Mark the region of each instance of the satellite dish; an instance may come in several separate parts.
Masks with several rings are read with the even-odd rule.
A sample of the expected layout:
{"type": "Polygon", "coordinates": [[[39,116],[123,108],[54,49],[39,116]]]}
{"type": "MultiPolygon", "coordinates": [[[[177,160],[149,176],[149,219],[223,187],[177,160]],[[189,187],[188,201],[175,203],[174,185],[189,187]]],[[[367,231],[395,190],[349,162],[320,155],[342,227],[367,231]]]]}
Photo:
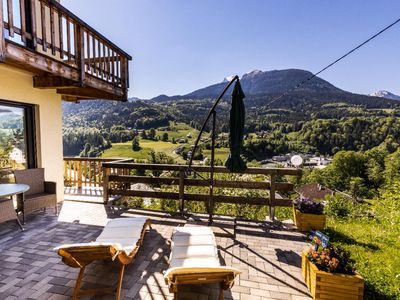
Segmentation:
{"type": "Polygon", "coordinates": [[[302,157],[299,155],[294,155],[293,157],[292,155],[290,162],[291,160],[292,165],[296,166],[294,167],[300,167],[298,166],[302,165],[303,161],[302,157]]]}

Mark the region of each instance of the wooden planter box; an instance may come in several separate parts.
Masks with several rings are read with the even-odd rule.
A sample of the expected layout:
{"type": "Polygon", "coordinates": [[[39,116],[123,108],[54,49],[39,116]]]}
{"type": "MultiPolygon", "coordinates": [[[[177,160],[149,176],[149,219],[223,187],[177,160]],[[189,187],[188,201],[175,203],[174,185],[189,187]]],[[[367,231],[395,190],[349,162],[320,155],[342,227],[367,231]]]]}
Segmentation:
{"type": "Polygon", "coordinates": [[[298,229],[298,230],[303,232],[313,230],[323,230],[326,226],[326,216],[324,215],[319,215],[302,213],[297,209],[293,206],[293,220],[295,225],[298,229]]]}
{"type": "Polygon", "coordinates": [[[356,299],[363,300],[364,284],[364,279],[358,275],[349,275],[334,273],[330,273],[318,270],[316,266],[307,259],[307,252],[302,252],[302,275],[309,290],[310,290],[311,294],[315,300],[320,299],[343,299],[347,300],[356,299]]]}

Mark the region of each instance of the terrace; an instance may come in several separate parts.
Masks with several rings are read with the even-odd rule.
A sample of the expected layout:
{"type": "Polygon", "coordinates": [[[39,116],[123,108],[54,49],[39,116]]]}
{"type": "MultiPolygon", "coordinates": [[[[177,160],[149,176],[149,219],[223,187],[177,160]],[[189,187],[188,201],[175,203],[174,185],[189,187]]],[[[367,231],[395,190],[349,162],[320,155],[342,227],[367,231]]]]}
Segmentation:
{"type": "MultiPolygon", "coordinates": [[[[15,222],[2,223],[0,227],[1,268],[0,273],[0,299],[70,299],[78,270],[64,265],[53,248],[63,243],[89,242],[97,237],[108,220],[118,217],[148,216],[153,223],[152,228],[146,236],[135,260],[126,270],[122,288],[122,299],[173,299],[164,281],[162,272],[167,269],[170,250],[169,241],[174,227],[189,224],[207,224],[208,215],[188,212],[185,208],[185,204],[192,201],[205,200],[205,196],[187,192],[188,186],[206,186],[202,180],[189,178],[181,165],[144,165],[118,161],[103,161],[96,159],[65,159],[66,192],[65,199],[60,205],[60,215],[56,217],[50,208],[46,213],[38,212],[27,217],[26,230],[21,232],[15,222]],[[103,201],[123,192],[127,195],[173,199],[179,201],[180,212],[168,212],[140,209],[133,209],[112,205],[112,200],[105,205],[103,201]],[[154,184],[158,182],[167,185],[176,185],[178,192],[146,191],[135,189],[135,183],[154,184]],[[145,172],[143,176],[132,175],[134,170],[162,171],[156,177],[145,172]],[[104,194],[103,187],[108,188],[104,194]]],[[[231,290],[225,291],[225,299],[311,299],[301,276],[301,251],[307,246],[304,235],[297,232],[288,224],[272,221],[256,221],[243,218],[215,215],[213,226],[217,239],[219,257],[223,265],[236,267],[242,271],[231,290]]],[[[287,206],[290,200],[275,198],[276,194],[270,191],[291,189],[290,184],[277,182],[280,176],[298,174],[296,169],[263,169],[251,168],[246,172],[266,177],[264,182],[246,180],[240,182],[241,189],[267,189],[266,198],[247,198],[247,202],[254,205],[287,206]]],[[[115,285],[119,268],[113,263],[92,263],[89,267],[83,280],[84,288],[99,285],[115,285]]],[[[178,299],[218,299],[218,287],[213,285],[190,285],[180,289],[178,299]]],[[[215,202],[240,203],[246,199],[239,196],[227,196],[213,195],[215,202]]],[[[239,182],[226,180],[216,180],[216,187],[232,187],[239,182]]],[[[114,295],[101,295],[91,299],[113,299],[114,295]]],[[[197,167],[197,171],[204,174],[208,167],[197,167]]],[[[215,170],[224,174],[222,168],[215,170]]]]}

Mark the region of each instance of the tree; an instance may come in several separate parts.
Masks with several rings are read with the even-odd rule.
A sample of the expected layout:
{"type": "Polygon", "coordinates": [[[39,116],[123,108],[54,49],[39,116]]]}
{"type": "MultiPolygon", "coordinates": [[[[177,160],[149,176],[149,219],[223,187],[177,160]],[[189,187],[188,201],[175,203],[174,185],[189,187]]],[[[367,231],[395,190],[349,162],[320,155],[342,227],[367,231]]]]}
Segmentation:
{"type": "Polygon", "coordinates": [[[134,137],[133,132],[129,130],[124,126],[120,125],[113,125],[110,129],[109,137],[111,141],[111,142],[116,143],[122,142],[126,142],[130,140],[134,137]]]}
{"type": "Polygon", "coordinates": [[[162,136],[161,140],[166,142],[167,140],[168,142],[168,133],[166,132],[165,131],[162,135],[162,136]]]}
{"type": "MultiPolygon", "coordinates": [[[[148,162],[151,164],[173,164],[175,163],[174,159],[163,152],[156,152],[153,150],[152,149],[148,155],[148,162]]],[[[152,170],[153,175],[158,177],[159,176],[162,174],[162,171],[154,170],[153,172],[152,170]]]]}
{"type": "Polygon", "coordinates": [[[361,152],[349,151],[339,151],[334,157],[331,165],[326,168],[328,185],[334,188],[341,190],[349,190],[352,177],[359,177],[363,179],[367,178],[366,172],[366,168],[367,158],[365,154],[361,152]]]}
{"type": "Polygon", "coordinates": [[[148,139],[153,140],[157,139],[156,138],[156,130],[153,128],[152,127],[149,131],[148,135],[148,139]]]}
{"type": "Polygon", "coordinates": [[[400,150],[398,150],[392,154],[387,156],[385,159],[385,174],[384,172],[386,184],[390,185],[391,184],[395,181],[399,181],[400,179],[400,150]]]}
{"type": "Polygon", "coordinates": [[[83,151],[80,154],[81,157],[96,157],[100,155],[101,154],[99,150],[91,145],[92,144],[87,143],[86,144],[83,151]]]}
{"type": "Polygon", "coordinates": [[[135,151],[139,151],[141,149],[139,141],[139,138],[136,136],[132,141],[132,150],[135,151]]]}
{"type": "Polygon", "coordinates": [[[357,201],[359,198],[360,197],[365,196],[368,194],[368,190],[365,185],[364,183],[364,179],[359,177],[352,177],[350,180],[349,187],[349,191],[351,192],[353,199],[354,197],[357,201]]]}

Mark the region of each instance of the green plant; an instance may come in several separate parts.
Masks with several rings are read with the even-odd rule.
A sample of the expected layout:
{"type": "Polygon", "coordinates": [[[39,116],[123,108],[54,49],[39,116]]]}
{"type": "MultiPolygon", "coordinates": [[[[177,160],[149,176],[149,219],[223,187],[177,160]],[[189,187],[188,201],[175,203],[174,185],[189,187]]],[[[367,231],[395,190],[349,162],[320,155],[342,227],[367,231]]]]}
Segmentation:
{"type": "Polygon", "coordinates": [[[131,208],[143,208],[144,206],[144,199],[140,197],[123,197],[125,198],[121,199],[120,203],[126,207],[131,208]]]}
{"type": "Polygon", "coordinates": [[[386,225],[391,227],[399,232],[400,232],[400,192],[399,194],[400,187],[400,180],[396,180],[391,184],[382,189],[380,198],[373,202],[372,210],[378,222],[386,225]]]}
{"type": "Polygon", "coordinates": [[[335,195],[331,195],[326,197],[327,201],[327,203],[325,207],[325,213],[329,216],[344,218],[345,218],[349,217],[353,209],[354,202],[350,199],[347,197],[337,194],[335,195]]]}

